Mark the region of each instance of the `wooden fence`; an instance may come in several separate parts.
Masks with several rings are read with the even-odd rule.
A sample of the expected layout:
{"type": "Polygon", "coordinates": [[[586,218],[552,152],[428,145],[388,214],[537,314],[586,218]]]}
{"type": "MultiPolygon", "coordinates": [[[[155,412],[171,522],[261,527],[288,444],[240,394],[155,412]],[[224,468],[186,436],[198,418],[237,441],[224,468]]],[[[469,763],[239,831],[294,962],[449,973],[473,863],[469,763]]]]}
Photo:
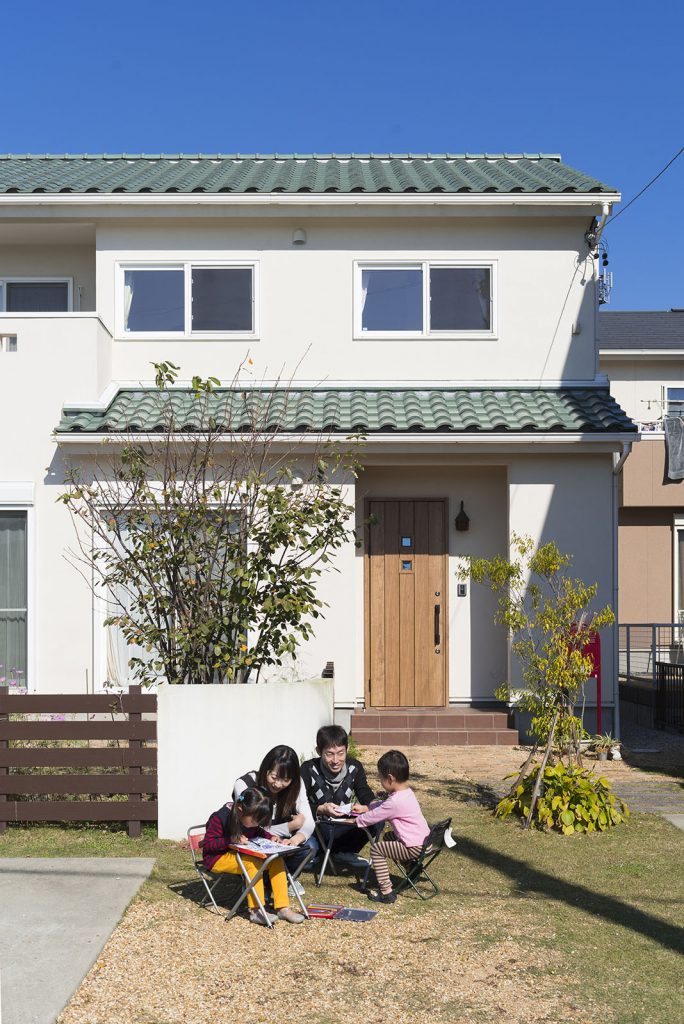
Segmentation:
{"type": "Polygon", "coordinates": [[[127,821],[129,837],[140,836],[142,821],[157,821],[157,746],[144,746],[144,742],[156,744],[156,695],[141,693],[141,686],[130,686],[128,693],[114,695],[14,694],[5,686],[0,686],[0,833],[4,832],[8,822],[83,821],[127,821]],[[54,746],[21,746],[21,741],[50,741],[54,746]],[[19,799],[32,796],[75,796],[79,799],[19,799]],[[107,768],[107,773],[78,773],[78,769],[107,768]],[[61,741],[88,741],[88,746],[58,745],[61,741]],[[71,769],[63,774],[36,769],[71,769]],[[85,796],[103,795],[103,800],[81,799],[85,796]],[[155,715],[154,720],[142,720],[143,713],[155,715]],[[127,799],[105,799],[113,794],[127,799]],[[153,795],[155,799],[143,799],[143,795],[153,795]],[[22,716],[17,720],[9,720],[9,716],[22,716]],[[30,769],[18,773],[11,769],[30,769]]]}

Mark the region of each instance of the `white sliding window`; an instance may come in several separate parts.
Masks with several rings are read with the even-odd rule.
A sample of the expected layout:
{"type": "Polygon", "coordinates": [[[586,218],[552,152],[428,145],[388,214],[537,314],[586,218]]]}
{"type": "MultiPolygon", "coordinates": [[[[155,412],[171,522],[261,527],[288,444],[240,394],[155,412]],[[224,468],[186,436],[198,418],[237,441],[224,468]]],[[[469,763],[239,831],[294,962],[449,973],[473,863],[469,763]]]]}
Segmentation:
{"type": "Polygon", "coordinates": [[[23,511],[9,511],[0,510],[0,684],[27,686],[27,618],[28,614],[27,599],[28,588],[27,557],[27,513],[23,511]]]}
{"type": "Polygon", "coordinates": [[[222,334],[252,335],[256,333],[255,303],[256,281],[256,265],[203,264],[192,262],[183,262],[176,264],[120,265],[119,270],[119,320],[122,336],[137,337],[172,334],[183,336],[222,334]]]}
{"type": "Polygon", "coordinates": [[[489,336],[494,334],[494,264],[463,264],[422,261],[415,263],[389,264],[358,263],[356,269],[355,337],[387,336],[392,337],[489,336]]]}

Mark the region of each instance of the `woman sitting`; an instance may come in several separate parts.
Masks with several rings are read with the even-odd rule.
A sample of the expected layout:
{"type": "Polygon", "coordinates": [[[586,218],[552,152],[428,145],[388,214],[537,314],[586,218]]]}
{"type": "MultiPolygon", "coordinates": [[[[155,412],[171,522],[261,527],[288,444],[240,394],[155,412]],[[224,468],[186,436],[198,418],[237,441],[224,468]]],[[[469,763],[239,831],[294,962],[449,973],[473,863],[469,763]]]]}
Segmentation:
{"type": "MultiPolygon", "coordinates": [[[[258,770],[247,772],[236,780],[233,789],[233,799],[237,800],[247,788],[256,786],[267,794],[271,805],[271,823],[268,830],[278,837],[278,841],[296,847],[302,847],[288,856],[288,868],[294,874],[299,866],[309,857],[311,850],[308,842],[314,830],[314,821],[305,789],[301,781],[299,760],[294,750],[287,745],[278,745],[270,750],[264,757],[258,770]]],[[[300,883],[296,883],[301,894],[303,890],[300,883]]]]}

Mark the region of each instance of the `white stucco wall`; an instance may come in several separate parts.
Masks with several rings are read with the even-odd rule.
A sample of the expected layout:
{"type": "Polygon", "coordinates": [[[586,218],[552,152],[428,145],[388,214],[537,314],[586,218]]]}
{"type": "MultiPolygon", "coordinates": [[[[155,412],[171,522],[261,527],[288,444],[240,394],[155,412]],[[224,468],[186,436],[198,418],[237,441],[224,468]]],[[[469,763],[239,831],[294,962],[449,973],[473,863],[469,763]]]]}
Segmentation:
{"type": "MultiPolygon", "coordinates": [[[[67,511],[54,501],[63,480],[63,459],[50,436],[64,403],[96,401],[112,379],[150,381],[153,360],[173,360],[188,374],[214,374],[228,381],[248,348],[252,350],[254,380],[292,373],[302,359],[296,380],[418,383],[424,381],[594,379],[595,287],[577,264],[578,251],[584,252],[585,214],[547,217],[543,211],[455,215],[436,209],[411,218],[387,211],[383,217],[352,209],[340,217],[251,213],[197,217],[165,211],[154,217],[100,219],[93,208],[90,227],[64,229],[60,224],[3,227],[0,237],[0,276],[67,275],[83,287],[82,309],[96,304],[99,316],[0,316],[0,334],[17,334],[18,353],[0,353],[0,422],[5,440],[0,453],[0,483],[33,482],[35,501],[30,529],[31,682],[42,690],[77,691],[103,683],[99,652],[102,640],[89,586],[64,559],[75,538],[67,511]],[[115,266],[117,259],[177,258],[257,259],[260,267],[260,336],[257,340],[112,341],[107,329],[115,330],[115,266]],[[353,338],[353,266],[355,259],[493,259],[497,269],[497,337],[490,339],[372,341],[353,338]],[[304,226],[308,245],[292,247],[292,230],[304,226]],[[24,229],[31,244],[17,244],[24,229]]],[[[517,466],[511,498],[536,521],[538,488],[570,488],[571,496],[586,493],[581,467],[562,482],[567,464],[534,456],[527,460],[543,474],[540,482],[518,457],[416,458],[411,469],[397,460],[369,466],[356,487],[356,495],[445,495],[450,501],[450,582],[453,590],[459,553],[495,553],[508,539],[506,476],[517,466]],[[452,520],[462,498],[472,522],[470,534],[456,536],[452,520]]],[[[363,554],[350,543],[321,582],[320,595],[330,606],[295,668],[297,677],[318,675],[326,661],[335,661],[337,703],[349,706],[363,698],[363,554]]],[[[492,609],[482,594],[459,598],[451,594],[451,700],[488,695],[502,679],[502,646],[488,643],[492,609]]],[[[567,529],[561,507],[552,502],[554,522],[567,529]]],[[[525,513],[515,520],[524,529],[525,513]]]]}
{"type": "MultiPolygon", "coordinates": [[[[96,311],[95,274],[95,256],[94,233],[89,245],[69,243],[68,237],[56,239],[54,230],[48,230],[46,241],[40,244],[2,244],[2,227],[0,224],[0,278],[32,278],[71,278],[73,285],[73,308],[83,311],[96,311]]],[[[0,332],[4,329],[0,315],[0,332]]]]}
{"type": "Polygon", "coordinates": [[[0,448],[0,485],[22,480],[33,484],[34,500],[28,525],[29,568],[28,589],[29,627],[28,687],[44,691],[83,692],[93,684],[91,595],[87,582],[66,560],[68,551],[75,548],[75,536],[67,508],[56,502],[64,480],[64,460],[51,435],[60,418],[64,396],[71,391],[86,395],[95,393],[103,385],[103,367],[108,376],[109,336],[94,315],[72,316],[3,316],[0,330],[17,336],[17,352],[0,352],[0,431],[4,440],[0,448]]]}
{"type": "Polygon", "coordinates": [[[684,387],[684,357],[675,355],[669,357],[601,358],[601,370],[609,376],[611,393],[626,412],[639,423],[647,423],[659,420],[663,414],[663,387],[684,387]]]}
{"type": "MultiPolygon", "coordinates": [[[[509,471],[510,493],[510,530],[522,535],[530,535],[540,543],[554,541],[561,552],[572,555],[571,574],[590,584],[598,582],[598,592],[592,607],[613,606],[614,535],[613,530],[613,483],[611,455],[587,455],[562,457],[522,456],[511,462],[509,471]]],[[[610,629],[602,632],[602,704],[613,704],[614,668],[612,633],[610,629]]],[[[514,684],[519,681],[516,663],[511,663],[511,678],[514,684]]]]}
{"type": "Polygon", "coordinates": [[[158,693],[158,831],[160,839],[183,839],[190,826],[204,823],[211,813],[231,798],[234,780],[246,772],[258,768],[263,757],[274,745],[290,745],[299,755],[314,756],[316,730],[332,721],[332,682],[316,680],[308,682],[248,685],[184,686],[160,686],[158,693]]]}
{"type": "Polygon", "coordinates": [[[132,222],[99,224],[97,234],[97,280],[98,310],[112,333],[117,331],[116,261],[141,261],[179,258],[202,260],[258,260],[260,337],[210,340],[118,340],[114,347],[113,376],[126,380],[150,379],[152,361],[171,359],[187,373],[213,374],[229,380],[248,348],[253,356],[255,379],[297,373],[298,379],[367,381],[432,379],[593,380],[595,373],[595,293],[590,259],[578,267],[578,252],[585,256],[584,218],[448,218],[417,221],[360,219],[308,220],[304,214],[296,220],[222,219],[214,223],[132,222]],[[353,261],[419,259],[495,260],[497,283],[496,305],[497,337],[439,339],[374,340],[353,338],[353,261]],[[307,229],[307,245],[294,248],[291,241],[294,227],[307,229]],[[572,335],[572,324],[580,324],[580,334],[572,335]]]}

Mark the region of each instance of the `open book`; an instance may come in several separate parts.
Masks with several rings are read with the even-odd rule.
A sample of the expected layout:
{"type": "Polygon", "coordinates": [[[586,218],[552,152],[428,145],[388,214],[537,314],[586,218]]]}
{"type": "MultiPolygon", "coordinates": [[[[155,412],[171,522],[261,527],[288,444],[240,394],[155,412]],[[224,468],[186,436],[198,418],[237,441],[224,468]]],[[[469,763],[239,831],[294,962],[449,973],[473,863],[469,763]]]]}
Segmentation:
{"type": "Polygon", "coordinates": [[[291,846],[282,844],[263,837],[256,837],[247,842],[231,844],[231,848],[243,853],[263,859],[272,856],[273,854],[286,855],[292,852],[295,848],[291,846]]]}

